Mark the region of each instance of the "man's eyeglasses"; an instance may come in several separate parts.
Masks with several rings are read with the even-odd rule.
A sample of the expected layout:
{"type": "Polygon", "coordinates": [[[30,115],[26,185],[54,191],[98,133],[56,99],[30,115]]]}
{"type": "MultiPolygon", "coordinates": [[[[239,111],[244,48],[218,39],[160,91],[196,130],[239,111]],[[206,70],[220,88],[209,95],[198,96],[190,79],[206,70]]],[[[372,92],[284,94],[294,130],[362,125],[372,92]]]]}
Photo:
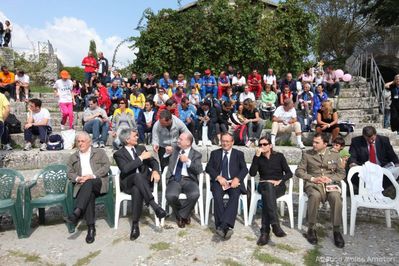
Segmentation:
{"type": "Polygon", "coordinates": [[[259,145],[259,147],[271,145],[268,143],[259,143],[258,147],[259,145]]]}
{"type": "Polygon", "coordinates": [[[119,104],[126,104],[124,102],[120,102],[119,104]]]}

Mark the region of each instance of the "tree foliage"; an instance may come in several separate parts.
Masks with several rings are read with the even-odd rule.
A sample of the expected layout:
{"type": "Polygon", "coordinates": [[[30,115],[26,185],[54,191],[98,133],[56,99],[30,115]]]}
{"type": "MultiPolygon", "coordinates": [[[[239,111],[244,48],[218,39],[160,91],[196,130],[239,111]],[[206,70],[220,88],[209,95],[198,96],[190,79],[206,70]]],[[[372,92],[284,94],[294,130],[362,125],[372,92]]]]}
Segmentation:
{"type": "Polygon", "coordinates": [[[84,81],[84,69],[80,67],[65,67],[62,69],[68,71],[71,77],[71,79],[75,79],[80,81],[80,82],[84,81]]]}
{"type": "Polygon", "coordinates": [[[151,71],[160,75],[163,71],[168,71],[174,76],[181,72],[190,75],[195,71],[210,68],[217,73],[228,65],[232,65],[247,73],[254,67],[258,68],[263,71],[270,66],[282,72],[289,71],[297,72],[303,68],[305,59],[309,55],[314,37],[310,29],[312,24],[315,20],[313,15],[306,12],[301,6],[300,0],[288,0],[280,4],[276,11],[267,10],[262,1],[235,0],[235,5],[230,5],[228,0],[219,0],[209,1],[203,0],[198,2],[197,6],[180,12],[169,9],[163,9],[157,14],[150,12],[145,13],[147,24],[141,31],[139,37],[131,37],[135,43],[134,48],[138,48],[137,57],[131,68],[139,72],[151,71]]]}
{"type": "Polygon", "coordinates": [[[375,19],[377,25],[380,26],[389,27],[395,25],[399,25],[399,15],[398,0],[362,0],[363,6],[360,11],[360,14],[364,15],[365,17],[369,16],[375,19]]]}
{"type": "Polygon", "coordinates": [[[97,54],[97,50],[95,41],[94,40],[90,40],[89,48],[89,52],[90,50],[95,58],[98,58],[97,54]]]}
{"type": "Polygon", "coordinates": [[[318,18],[317,24],[320,34],[317,42],[316,49],[317,56],[326,61],[329,61],[338,66],[342,66],[346,59],[353,54],[356,49],[361,49],[374,42],[380,39],[380,29],[376,28],[369,17],[365,17],[359,13],[363,6],[362,3],[363,0],[314,0],[305,3],[306,9],[316,14],[318,18]]]}

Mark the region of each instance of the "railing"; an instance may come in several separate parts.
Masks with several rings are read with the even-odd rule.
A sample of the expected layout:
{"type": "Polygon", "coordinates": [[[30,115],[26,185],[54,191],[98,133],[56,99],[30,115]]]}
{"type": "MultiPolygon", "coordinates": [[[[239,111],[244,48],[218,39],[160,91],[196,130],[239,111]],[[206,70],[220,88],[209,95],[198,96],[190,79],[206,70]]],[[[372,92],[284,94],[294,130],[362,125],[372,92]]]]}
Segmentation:
{"type": "Polygon", "coordinates": [[[370,96],[375,96],[375,98],[378,102],[379,110],[380,113],[383,113],[386,105],[384,97],[384,88],[385,82],[383,78],[376,62],[372,53],[363,53],[355,56],[350,57],[347,62],[350,67],[348,70],[354,76],[365,77],[368,83],[368,88],[370,100],[370,107],[373,107],[374,99],[370,96]]]}

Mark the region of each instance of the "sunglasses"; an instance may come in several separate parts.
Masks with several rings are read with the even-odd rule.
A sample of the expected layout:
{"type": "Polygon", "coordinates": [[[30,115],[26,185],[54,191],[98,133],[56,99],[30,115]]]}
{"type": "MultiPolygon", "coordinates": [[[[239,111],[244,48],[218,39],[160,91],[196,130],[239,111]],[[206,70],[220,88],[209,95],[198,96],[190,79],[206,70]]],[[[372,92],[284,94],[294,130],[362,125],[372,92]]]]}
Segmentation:
{"type": "Polygon", "coordinates": [[[259,143],[258,147],[259,145],[259,147],[271,145],[268,143],[259,143]]]}
{"type": "Polygon", "coordinates": [[[126,104],[124,102],[120,102],[119,104],[126,104]]]}

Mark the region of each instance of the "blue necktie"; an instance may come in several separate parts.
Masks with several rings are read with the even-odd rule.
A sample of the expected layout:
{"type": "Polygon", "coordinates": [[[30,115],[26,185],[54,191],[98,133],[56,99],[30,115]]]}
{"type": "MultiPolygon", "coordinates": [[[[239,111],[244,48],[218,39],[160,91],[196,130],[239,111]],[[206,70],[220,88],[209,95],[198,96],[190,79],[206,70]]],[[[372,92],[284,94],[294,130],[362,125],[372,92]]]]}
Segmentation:
{"type": "MultiPolygon", "coordinates": [[[[178,162],[177,163],[174,177],[176,182],[180,182],[182,176],[181,175],[182,170],[183,166],[183,162],[178,158],[178,162]]],[[[183,151],[182,149],[181,154],[184,154],[184,150],[183,151]]]]}
{"type": "Polygon", "coordinates": [[[226,151],[225,150],[224,155],[222,162],[222,175],[225,179],[229,179],[228,172],[228,156],[227,158],[228,152],[226,151]]]}

